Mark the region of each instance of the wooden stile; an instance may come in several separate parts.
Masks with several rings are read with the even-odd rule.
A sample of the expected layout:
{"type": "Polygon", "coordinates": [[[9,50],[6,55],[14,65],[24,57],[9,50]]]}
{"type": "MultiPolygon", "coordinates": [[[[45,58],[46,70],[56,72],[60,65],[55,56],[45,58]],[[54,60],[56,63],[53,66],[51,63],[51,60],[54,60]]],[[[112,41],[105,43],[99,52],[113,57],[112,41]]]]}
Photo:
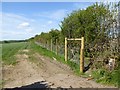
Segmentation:
{"type": "Polygon", "coordinates": [[[81,42],[80,57],[80,72],[83,73],[84,65],[84,37],[80,38],[71,38],[69,39],[65,38],[65,61],[67,61],[67,40],[80,40],[81,42]]]}

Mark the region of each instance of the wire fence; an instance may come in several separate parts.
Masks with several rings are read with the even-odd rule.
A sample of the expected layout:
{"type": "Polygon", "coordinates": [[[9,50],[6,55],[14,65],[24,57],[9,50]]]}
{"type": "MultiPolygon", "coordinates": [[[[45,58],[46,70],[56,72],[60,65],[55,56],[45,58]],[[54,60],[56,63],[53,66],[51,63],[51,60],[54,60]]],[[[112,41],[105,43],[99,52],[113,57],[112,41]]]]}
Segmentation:
{"type": "MultiPolygon", "coordinates": [[[[59,44],[56,39],[56,42],[52,42],[52,39],[51,42],[45,42],[47,43],[39,42],[35,42],[36,44],[41,46],[42,47],[47,49],[48,50],[53,52],[57,55],[64,57],[65,53],[65,44],[59,44]]],[[[73,42],[69,41],[67,46],[68,50],[67,48],[68,52],[67,50],[68,54],[67,57],[69,58],[67,59],[79,65],[80,63],[80,49],[81,45],[80,44],[76,44],[76,46],[74,43],[75,46],[73,46],[73,43],[74,41],[73,42]]],[[[80,41],[77,42],[80,43],[80,41]]]]}

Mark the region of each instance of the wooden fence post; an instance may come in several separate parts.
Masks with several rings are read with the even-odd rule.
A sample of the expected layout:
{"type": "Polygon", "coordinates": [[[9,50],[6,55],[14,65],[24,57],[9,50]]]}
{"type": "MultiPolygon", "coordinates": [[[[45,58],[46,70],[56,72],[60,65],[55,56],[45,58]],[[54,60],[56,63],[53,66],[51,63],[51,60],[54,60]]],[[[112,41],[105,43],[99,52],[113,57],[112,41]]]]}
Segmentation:
{"type": "Polygon", "coordinates": [[[65,38],[65,61],[67,61],[67,38],[65,38]]]}
{"type": "Polygon", "coordinates": [[[51,40],[51,52],[52,50],[52,38],[51,40]]]}
{"type": "Polygon", "coordinates": [[[47,48],[49,51],[49,41],[47,41],[47,48]]]}
{"type": "Polygon", "coordinates": [[[45,48],[45,40],[43,43],[43,47],[45,48]]]}
{"type": "Polygon", "coordinates": [[[47,50],[47,40],[45,43],[45,47],[47,50]]]}
{"type": "Polygon", "coordinates": [[[58,54],[58,47],[57,38],[56,41],[56,54],[58,54]]]}
{"type": "Polygon", "coordinates": [[[80,56],[80,72],[83,73],[84,65],[84,37],[82,37],[81,43],[80,56]]]}

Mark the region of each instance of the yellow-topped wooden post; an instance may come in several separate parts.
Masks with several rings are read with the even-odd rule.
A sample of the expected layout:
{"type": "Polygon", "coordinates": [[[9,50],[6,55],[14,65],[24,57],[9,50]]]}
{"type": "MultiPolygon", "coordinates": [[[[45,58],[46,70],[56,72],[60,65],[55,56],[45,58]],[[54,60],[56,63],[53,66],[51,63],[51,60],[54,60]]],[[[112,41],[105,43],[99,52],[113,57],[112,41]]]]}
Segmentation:
{"type": "Polygon", "coordinates": [[[84,65],[84,37],[82,37],[81,43],[80,56],[80,72],[83,73],[84,65]]]}
{"type": "Polygon", "coordinates": [[[67,38],[65,38],[65,61],[67,61],[67,38]]]}

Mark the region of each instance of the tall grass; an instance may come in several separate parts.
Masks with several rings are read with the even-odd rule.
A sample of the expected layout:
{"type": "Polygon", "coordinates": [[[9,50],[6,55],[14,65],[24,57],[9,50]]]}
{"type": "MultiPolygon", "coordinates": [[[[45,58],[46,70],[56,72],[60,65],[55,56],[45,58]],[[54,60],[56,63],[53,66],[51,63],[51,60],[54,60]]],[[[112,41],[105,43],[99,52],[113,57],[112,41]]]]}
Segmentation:
{"type": "Polygon", "coordinates": [[[113,85],[119,87],[120,87],[120,77],[119,79],[120,74],[119,70],[115,70],[111,72],[107,71],[104,69],[100,69],[96,70],[92,72],[92,76],[93,76],[96,82],[108,85],[113,85]]]}

